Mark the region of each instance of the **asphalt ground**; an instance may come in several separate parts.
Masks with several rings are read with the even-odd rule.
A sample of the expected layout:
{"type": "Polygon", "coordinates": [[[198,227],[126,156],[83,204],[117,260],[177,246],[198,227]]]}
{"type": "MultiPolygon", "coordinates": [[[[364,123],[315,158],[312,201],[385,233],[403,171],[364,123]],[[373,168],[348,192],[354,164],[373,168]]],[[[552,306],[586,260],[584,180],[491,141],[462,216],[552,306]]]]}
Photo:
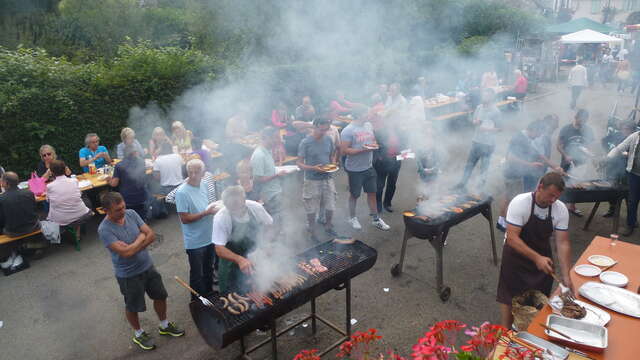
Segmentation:
{"type": "MultiPolygon", "coordinates": [[[[233,344],[222,350],[210,349],[197,332],[188,309],[189,294],[172,279],[175,274],[188,280],[188,265],[177,216],[173,212],[168,219],[153,221],[149,224],[161,235],[151,249],[151,254],[169,292],[169,319],[186,328],[186,337],[166,339],[157,334],[157,319],[148,300],[149,311],[141,315],[142,326],[155,338],[158,348],[145,354],[131,343],[132,331],[124,318],[123,303],[113,272],[109,254],[96,237],[97,219],[89,224],[87,233],[82,240],[82,251],[76,252],[69,243],[50,248],[43,259],[31,261],[31,268],[8,277],[0,277],[0,359],[234,359],[239,353],[239,344],[233,344]]],[[[382,216],[392,227],[387,233],[370,226],[364,201],[360,200],[358,214],[364,229],[355,233],[347,226],[347,205],[346,174],[337,175],[338,207],[335,224],[339,233],[352,235],[378,250],[378,259],[374,268],[352,280],[352,317],[357,321],[352,330],[377,328],[383,337],[384,349],[398,349],[400,354],[409,355],[411,347],[436,320],[455,319],[476,325],[486,321],[496,322],[500,319],[495,297],[499,267],[492,265],[488,222],[480,215],[451,228],[444,254],[444,281],[452,290],[450,301],[442,302],[436,291],[435,252],[428,242],[415,239],[409,241],[404,272],[399,278],[391,277],[390,268],[398,262],[404,228],[401,211],[415,206],[417,177],[415,162],[408,160],[403,164],[393,205],[396,212],[382,216]]],[[[568,106],[569,92],[565,85],[545,85],[543,95],[532,94],[523,111],[507,115],[507,129],[500,135],[494,163],[498,163],[510,136],[524,127],[527,121],[553,111],[561,117],[561,126],[570,122],[572,114],[568,106]]],[[[599,88],[586,90],[579,104],[591,112],[590,124],[599,138],[604,134],[608,113],[618,100],[618,116],[627,117],[634,99],[631,95],[617,96],[611,83],[608,89],[599,88]]],[[[279,358],[291,358],[301,349],[324,348],[335,340],[337,335],[321,324],[317,335],[312,337],[310,327],[301,327],[279,339],[279,358]]],[[[286,240],[291,248],[300,251],[312,244],[304,236],[299,183],[294,177],[287,180],[286,205],[288,211],[286,240]]],[[[601,217],[608,207],[603,203],[588,232],[582,230],[585,218],[571,218],[570,229],[574,261],[596,235],[610,235],[610,221],[601,217]]],[[[452,179],[459,177],[469,149],[471,134],[468,130],[460,130],[446,140],[440,137],[437,141],[455,141],[447,172],[452,179]]],[[[317,299],[318,312],[336,323],[344,323],[344,291],[332,291],[317,299]]],[[[488,186],[495,196],[500,197],[502,181],[499,165],[492,165],[488,186]]],[[[309,305],[279,319],[282,325],[309,309],[309,305]]],[[[255,359],[270,358],[270,346],[253,353],[255,359]]],[[[264,339],[264,335],[251,334],[249,343],[264,339]]],[[[577,206],[585,212],[591,209],[591,204],[581,204],[577,206]]],[[[498,254],[501,253],[502,234],[498,232],[498,254]]],[[[640,242],[638,234],[623,241],[640,242]]],[[[623,207],[621,225],[626,213],[623,207]]],[[[494,202],[494,218],[498,215],[494,202]]]]}

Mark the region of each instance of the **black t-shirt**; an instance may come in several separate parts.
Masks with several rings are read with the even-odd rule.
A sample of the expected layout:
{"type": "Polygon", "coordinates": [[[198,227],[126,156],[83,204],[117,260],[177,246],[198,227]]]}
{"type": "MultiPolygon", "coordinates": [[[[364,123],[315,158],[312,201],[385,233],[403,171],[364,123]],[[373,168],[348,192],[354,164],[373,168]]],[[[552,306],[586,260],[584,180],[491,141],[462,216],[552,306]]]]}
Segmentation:
{"type": "Polygon", "coordinates": [[[514,135],[510,141],[507,151],[507,160],[504,171],[504,176],[508,178],[517,178],[522,177],[532,172],[533,168],[525,165],[511,158],[516,158],[528,162],[536,162],[540,161],[540,155],[533,145],[532,141],[522,130],[514,135]]]}
{"type": "MultiPolygon", "coordinates": [[[[45,162],[42,160],[40,160],[37,166],[36,171],[36,172],[39,177],[41,177],[46,173],[47,169],[45,162]]],[[[61,161],[63,160],[59,158],[56,160],[61,160],[61,161]]]]}
{"type": "Polygon", "coordinates": [[[146,180],[145,163],[143,159],[136,157],[127,157],[115,166],[113,177],[119,179],[119,191],[123,197],[127,205],[140,205],[145,203],[146,199],[146,180]]]}
{"type": "Polygon", "coordinates": [[[34,194],[30,191],[26,189],[20,190],[9,190],[4,193],[0,194],[0,230],[15,234],[25,234],[33,231],[39,221],[36,211],[36,202],[34,194]]]}
{"type": "MultiPolygon", "coordinates": [[[[563,145],[565,153],[569,155],[573,160],[576,165],[584,164],[587,160],[587,154],[582,150],[594,141],[594,137],[592,129],[588,126],[583,124],[578,130],[571,123],[562,128],[559,134],[559,143],[563,145]]],[[[565,164],[567,163],[563,154],[562,159],[562,163],[565,164]]]]}

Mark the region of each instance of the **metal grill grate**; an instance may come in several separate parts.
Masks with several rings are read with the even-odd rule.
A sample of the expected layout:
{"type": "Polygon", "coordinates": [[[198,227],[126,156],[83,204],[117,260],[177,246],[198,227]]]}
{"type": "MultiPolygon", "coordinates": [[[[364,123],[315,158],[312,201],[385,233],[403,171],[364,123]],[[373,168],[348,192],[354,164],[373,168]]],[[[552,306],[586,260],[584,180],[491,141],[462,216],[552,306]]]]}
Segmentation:
{"type": "Polygon", "coordinates": [[[311,275],[299,269],[294,272],[308,277],[304,283],[287,293],[280,299],[275,299],[271,296],[273,304],[260,309],[252,305],[251,309],[239,315],[232,314],[223,308],[223,303],[217,296],[213,296],[208,299],[214,304],[213,308],[204,307],[198,300],[191,303],[192,315],[202,335],[209,344],[215,347],[221,348],[254,330],[268,324],[271,319],[281,316],[308,302],[312,299],[342,284],[349,279],[369,269],[375,262],[377,258],[377,251],[357,240],[354,244],[344,245],[328,242],[324,243],[312,248],[297,256],[297,261],[308,261],[313,258],[318,258],[328,270],[316,275],[311,275]]]}

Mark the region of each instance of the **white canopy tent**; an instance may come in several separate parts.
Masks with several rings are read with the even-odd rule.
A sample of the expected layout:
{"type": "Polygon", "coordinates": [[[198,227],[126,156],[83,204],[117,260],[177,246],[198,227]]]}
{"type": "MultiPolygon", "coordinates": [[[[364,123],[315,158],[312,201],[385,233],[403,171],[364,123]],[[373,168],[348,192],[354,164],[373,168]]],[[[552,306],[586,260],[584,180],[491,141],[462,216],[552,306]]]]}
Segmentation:
{"type": "Polygon", "coordinates": [[[560,38],[560,43],[567,44],[574,44],[597,43],[621,43],[624,41],[622,39],[611,36],[595,31],[588,29],[578,31],[570,34],[564,35],[560,38]]]}

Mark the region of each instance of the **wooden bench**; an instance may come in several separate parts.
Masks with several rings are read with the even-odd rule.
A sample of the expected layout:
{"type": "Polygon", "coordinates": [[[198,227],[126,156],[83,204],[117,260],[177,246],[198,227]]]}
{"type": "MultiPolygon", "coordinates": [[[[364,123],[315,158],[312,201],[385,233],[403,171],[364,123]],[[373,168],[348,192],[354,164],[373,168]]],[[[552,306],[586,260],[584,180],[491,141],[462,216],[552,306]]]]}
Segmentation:
{"type": "Polygon", "coordinates": [[[461,112],[456,112],[444,115],[439,116],[434,118],[435,121],[443,121],[452,119],[464,116],[467,116],[471,113],[467,111],[463,111],[461,112]]]}
{"type": "Polygon", "coordinates": [[[7,235],[0,235],[0,245],[6,244],[19,240],[26,238],[28,238],[42,233],[42,231],[38,230],[31,233],[26,234],[15,237],[11,237],[7,235]]]}
{"type": "Polygon", "coordinates": [[[285,156],[285,158],[282,162],[282,164],[288,164],[286,163],[296,162],[298,158],[297,156],[285,156]]]}
{"type": "Polygon", "coordinates": [[[214,175],[213,178],[216,181],[222,181],[230,177],[231,175],[225,172],[223,172],[217,175],[214,175]]]}

